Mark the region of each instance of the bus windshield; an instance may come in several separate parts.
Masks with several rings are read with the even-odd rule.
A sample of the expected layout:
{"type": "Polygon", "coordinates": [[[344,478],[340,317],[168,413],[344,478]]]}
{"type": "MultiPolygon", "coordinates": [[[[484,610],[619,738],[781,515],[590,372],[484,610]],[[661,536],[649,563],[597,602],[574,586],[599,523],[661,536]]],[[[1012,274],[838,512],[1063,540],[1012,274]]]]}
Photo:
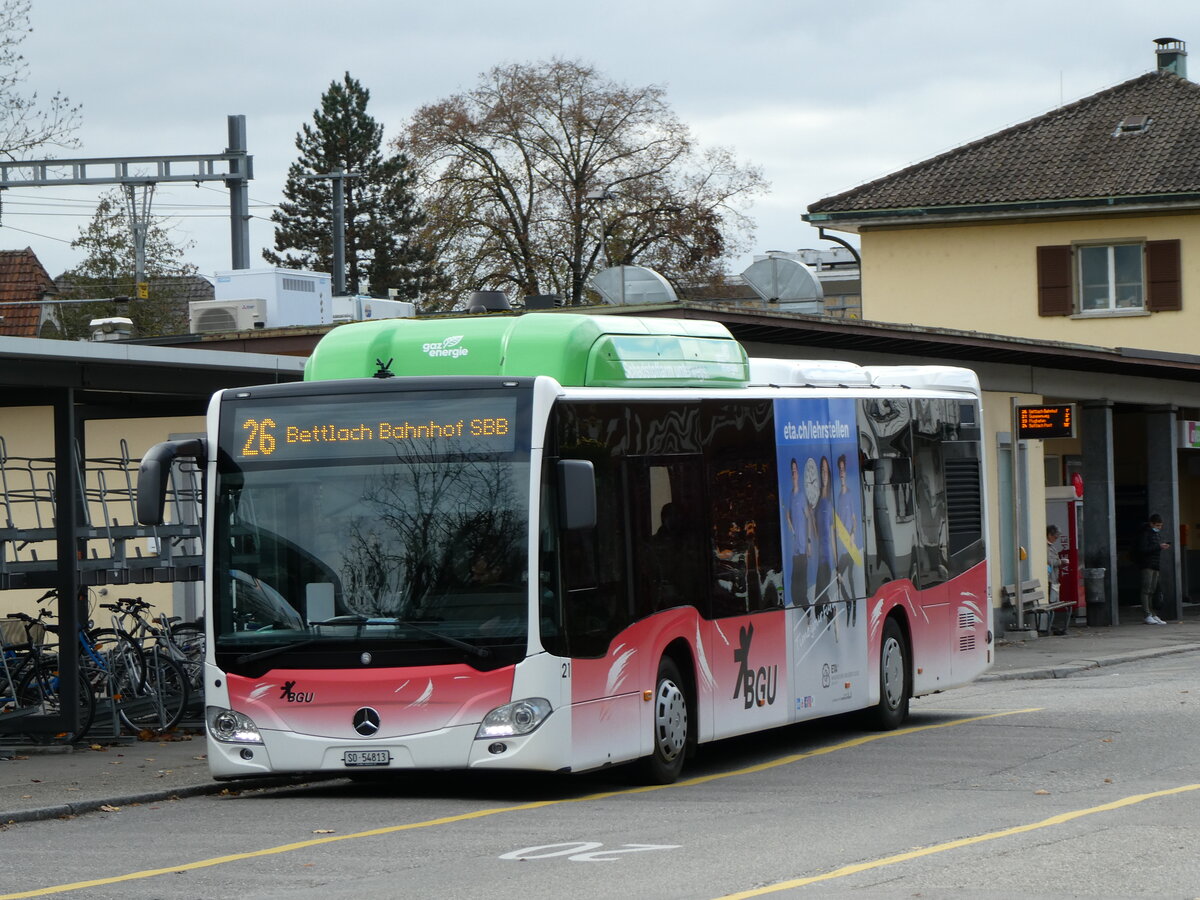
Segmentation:
{"type": "Polygon", "coordinates": [[[515,450],[515,397],[488,400],[489,422],[503,420],[503,442],[491,435],[465,444],[461,435],[475,420],[468,409],[447,409],[446,401],[391,397],[386,411],[375,398],[358,403],[354,396],[271,407],[226,404],[215,506],[214,632],[217,651],[232,668],[304,649],[303,665],[356,665],[365,650],[380,664],[410,664],[476,660],[492,656],[499,648],[524,649],[527,624],[528,451],[515,450]],[[403,441],[397,436],[410,420],[443,429],[432,439],[403,441]],[[323,438],[299,449],[281,446],[290,432],[323,438]],[[376,436],[399,408],[406,414],[382,442],[376,436]],[[336,447],[338,434],[346,434],[345,447],[336,447]],[[263,432],[272,440],[257,443],[263,432]]]}

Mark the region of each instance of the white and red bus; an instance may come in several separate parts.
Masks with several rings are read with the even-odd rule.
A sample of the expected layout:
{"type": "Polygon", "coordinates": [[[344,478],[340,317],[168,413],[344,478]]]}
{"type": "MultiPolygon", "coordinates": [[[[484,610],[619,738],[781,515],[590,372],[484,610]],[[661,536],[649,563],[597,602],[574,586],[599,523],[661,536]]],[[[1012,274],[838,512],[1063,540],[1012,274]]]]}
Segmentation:
{"type": "Polygon", "coordinates": [[[579,772],[638,760],[651,781],[671,782],[696,746],[717,739],[852,710],[865,710],[881,728],[898,726],[912,698],[971,681],[991,664],[979,386],[973,372],[949,367],[861,367],[850,364],[754,359],[717,323],[607,315],[534,313],[518,316],[378,321],[337,327],[319,342],[300,383],[225,390],[209,404],[207,439],[159,444],[145,456],[139,481],[139,515],[148,525],[162,519],[162,482],[173,457],[197,457],[206,468],[207,727],[210,770],[219,779],[283,772],[472,768],[579,772]]]}

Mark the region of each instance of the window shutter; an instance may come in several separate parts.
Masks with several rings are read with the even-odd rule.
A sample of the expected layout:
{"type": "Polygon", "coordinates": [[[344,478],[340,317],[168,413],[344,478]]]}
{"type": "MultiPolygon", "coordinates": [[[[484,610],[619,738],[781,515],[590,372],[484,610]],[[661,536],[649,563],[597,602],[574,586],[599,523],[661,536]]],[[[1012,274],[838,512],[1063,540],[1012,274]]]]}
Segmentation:
{"type": "Polygon", "coordinates": [[[1180,240],[1148,241],[1145,246],[1146,277],[1147,283],[1147,309],[1154,312],[1167,311],[1177,311],[1182,309],[1180,240]]]}
{"type": "Polygon", "coordinates": [[[1038,311],[1039,316],[1067,316],[1073,312],[1072,276],[1072,249],[1070,245],[1037,247],[1038,311]]]}

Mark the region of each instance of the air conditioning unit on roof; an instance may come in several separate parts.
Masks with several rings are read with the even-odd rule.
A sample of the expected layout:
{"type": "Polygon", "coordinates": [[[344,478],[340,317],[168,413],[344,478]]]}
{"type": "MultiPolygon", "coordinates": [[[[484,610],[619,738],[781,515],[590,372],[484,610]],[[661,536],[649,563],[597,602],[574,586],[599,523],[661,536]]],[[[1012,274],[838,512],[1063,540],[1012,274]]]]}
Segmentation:
{"type": "Polygon", "coordinates": [[[266,301],[261,299],[231,301],[227,300],[195,301],[189,303],[190,332],[194,334],[245,331],[264,327],[266,320],[266,301]]]}

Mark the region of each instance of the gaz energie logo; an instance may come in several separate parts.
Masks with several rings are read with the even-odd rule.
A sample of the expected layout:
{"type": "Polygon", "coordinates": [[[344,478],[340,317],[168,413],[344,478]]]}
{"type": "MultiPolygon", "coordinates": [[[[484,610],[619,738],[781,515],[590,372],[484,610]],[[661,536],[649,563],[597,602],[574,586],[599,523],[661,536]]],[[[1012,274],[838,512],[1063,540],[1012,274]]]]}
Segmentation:
{"type": "Polygon", "coordinates": [[[445,338],[442,342],[430,342],[422,345],[422,350],[431,357],[446,357],[459,358],[469,354],[469,349],[460,345],[463,339],[464,335],[458,335],[445,338]]]}

